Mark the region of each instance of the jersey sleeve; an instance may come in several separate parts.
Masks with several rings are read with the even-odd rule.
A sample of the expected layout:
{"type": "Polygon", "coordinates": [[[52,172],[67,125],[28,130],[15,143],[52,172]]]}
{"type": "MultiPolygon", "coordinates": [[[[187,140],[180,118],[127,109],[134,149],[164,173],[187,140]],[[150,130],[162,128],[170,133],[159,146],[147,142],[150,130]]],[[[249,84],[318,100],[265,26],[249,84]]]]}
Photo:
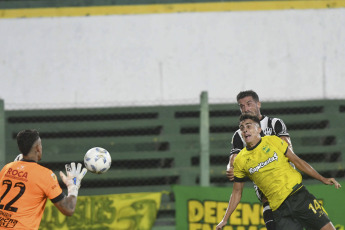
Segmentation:
{"type": "Polygon", "coordinates": [[[272,121],[272,126],[276,135],[276,136],[280,137],[281,136],[289,136],[289,134],[287,130],[287,128],[285,124],[282,119],[277,118],[273,118],[272,121]]]}
{"type": "Polygon", "coordinates": [[[58,182],[56,175],[50,170],[49,169],[46,181],[46,194],[49,199],[53,201],[56,201],[56,198],[63,196],[62,194],[63,194],[62,190],[58,182]]]}
{"type": "Polygon", "coordinates": [[[286,154],[288,147],[288,146],[287,142],[276,136],[269,136],[274,139],[274,142],[273,142],[276,148],[278,148],[279,151],[283,153],[284,153],[284,155],[286,154]]]}
{"type": "Polygon", "coordinates": [[[234,161],[234,178],[235,176],[234,182],[243,182],[245,181],[245,177],[246,177],[245,171],[242,165],[241,157],[237,156],[234,161]]]}
{"type": "Polygon", "coordinates": [[[238,129],[234,134],[232,138],[232,148],[230,152],[230,157],[233,154],[238,154],[244,147],[244,145],[241,137],[240,132],[238,129]]]}

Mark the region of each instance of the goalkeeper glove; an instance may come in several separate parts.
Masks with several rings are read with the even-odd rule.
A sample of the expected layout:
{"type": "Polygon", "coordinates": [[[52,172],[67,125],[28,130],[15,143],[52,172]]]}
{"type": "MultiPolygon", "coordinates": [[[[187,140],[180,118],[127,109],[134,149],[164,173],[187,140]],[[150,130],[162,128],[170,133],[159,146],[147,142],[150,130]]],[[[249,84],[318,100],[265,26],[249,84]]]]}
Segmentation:
{"type": "Polygon", "coordinates": [[[62,181],[66,184],[68,191],[68,195],[78,196],[78,191],[80,187],[81,183],[81,181],[85,175],[88,169],[84,168],[81,171],[82,164],[78,162],[77,169],[74,162],[70,163],[72,164],[67,164],[65,165],[67,176],[64,173],[60,171],[60,176],[62,179],[62,181]]]}
{"type": "Polygon", "coordinates": [[[23,154],[19,154],[14,160],[14,162],[19,161],[23,159],[23,154]]]}

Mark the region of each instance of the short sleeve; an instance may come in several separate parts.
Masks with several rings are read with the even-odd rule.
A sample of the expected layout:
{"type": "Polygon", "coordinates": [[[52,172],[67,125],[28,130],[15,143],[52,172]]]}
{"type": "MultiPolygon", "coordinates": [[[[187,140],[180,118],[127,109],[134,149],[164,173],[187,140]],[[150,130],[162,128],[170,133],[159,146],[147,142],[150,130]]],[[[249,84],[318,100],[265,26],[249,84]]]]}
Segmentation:
{"type": "Polygon", "coordinates": [[[46,193],[47,197],[51,200],[61,195],[62,191],[62,190],[58,182],[56,175],[50,170],[49,170],[46,182],[46,193]]]}
{"type": "Polygon", "coordinates": [[[234,172],[235,182],[243,182],[246,176],[246,174],[244,169],[242,165],[241,157],[237,156],[234,161],[234,172]]]}
{"type": "Polygon", "coordinates": [[[289,136],[289,134],[287,130],[287,128],[285,124],[282,119],[277,118],[273,118],[272,121],[272,126],[276,135],[276,136],[280,137],[281,136],[289,136]]]}
{"type": "Polygon", "coordinates": [[[270,137],[275,139],[274,143],[276,148],[281,152],[285,154],[286,154],[286,152],[288,147],[288,143],[280,138],[276,136],[272,136],[270,137]]]}

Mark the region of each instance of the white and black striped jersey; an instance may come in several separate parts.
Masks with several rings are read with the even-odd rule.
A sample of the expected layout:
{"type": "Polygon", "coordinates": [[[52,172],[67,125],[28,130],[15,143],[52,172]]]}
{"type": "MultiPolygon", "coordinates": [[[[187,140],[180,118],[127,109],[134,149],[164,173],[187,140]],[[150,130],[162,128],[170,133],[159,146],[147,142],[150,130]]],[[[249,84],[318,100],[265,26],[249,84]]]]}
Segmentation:
{"type": "MultiPolygon", "coordinates": [[[[261,136],[272,135],[279,136],[277,137],[285,136],[289,136],[286,126],[282,120],[278,118],[273,118],[263,115],[262,114],[262,118],[260,122],[262,131],[261,136]]],[[[242,137],[240,128],[234,134],[232,138],[232,148],[230,152],[230,155],[234,154],[238,154],[246,145],[246,144],[242,137]]]]}

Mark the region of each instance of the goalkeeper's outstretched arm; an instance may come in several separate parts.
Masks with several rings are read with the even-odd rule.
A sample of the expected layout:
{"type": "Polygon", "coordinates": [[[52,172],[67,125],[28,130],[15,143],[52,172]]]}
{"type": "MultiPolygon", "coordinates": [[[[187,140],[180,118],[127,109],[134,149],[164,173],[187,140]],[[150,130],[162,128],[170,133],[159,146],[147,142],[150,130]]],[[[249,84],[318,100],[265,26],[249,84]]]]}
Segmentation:
{"type": "Polygon", "coordinates": [[[79,163],[78,162],[77,169],[74,162],[70,163],[72,164],[67,164],[65,165],[67,176],[64,173],[60,171],[60,176],[62,180],[66,185],[68,190],[68,196],[66,196],[61,200],[53,204],[59,209],[59,211],[62,213],[67,216],[72,216],[75,211],[75,209],[77,201],[78,191],[80,187],[81,183],[81,181],[85,175],[87,171],[87,169],[85,168],[81,170],[83,164],[79,163]]]}
{"type": "Polygon", "coordinates": [[[65,198],[53,204],[57,207],[59,211],[63,214],[67,216],[72,216],[74,214],[77,201],[77,197],[73,196],[69,195],[71,196],[65,196],[65,198]]]}

